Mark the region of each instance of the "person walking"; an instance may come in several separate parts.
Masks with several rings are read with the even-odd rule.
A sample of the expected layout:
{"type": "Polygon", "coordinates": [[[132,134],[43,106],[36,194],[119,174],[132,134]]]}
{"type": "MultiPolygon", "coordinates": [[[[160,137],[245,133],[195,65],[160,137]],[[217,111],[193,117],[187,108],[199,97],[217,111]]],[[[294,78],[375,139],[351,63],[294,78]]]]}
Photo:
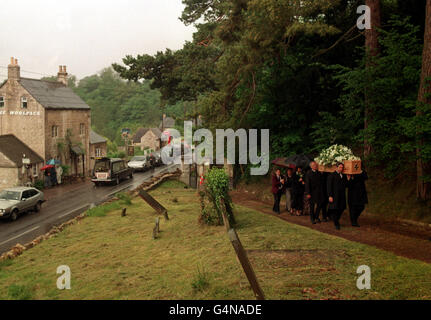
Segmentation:
{"type": "Polygon", "coordinates": [[[294,177],[293,170],[292,168],[288,168],[287,171],[287,173],[285,177],[285,181],[286,199],[286,210],[291,214],[293,214],[292,204],[293,200],[293,189],[294,177]]]}
{"type": "Polygon", "coordinates": [[[322,175],[317,169],[317,164],[314,160],[310,164],[311,169],[307,173],[305,177],[305,195],[309,201],[310,209],[310,218],[312,224],[320,223],[321,221],[319,217],[322,207],[324,200],[324,196],[322,184],[322,175]]]}
{"type": "Polygon", "coordinates": [[[343,174],[344,167],[344,163],[338,163],[336,171],[329,175],[327,183],[327,190],[328,194],[329,208],[331,211],[333,221],[336,229],[340,231],[340,225],[339,221],[343,212],[347,208],[346,199],[346,192],[347,180],[346,175],[343,174]]]}
{"type": "Polygon", "coordinates": [[[302,215],[303,210],[304,206],[304,193],[305,183],[303,179],[302,167],[297,167],[296,172],[294,175],[292,190],[293,195],[293,199],[292,208],[294,213],[298,216],[302,215]]]}
{"type": "Polygon", "coordinates": [[[283,192],[284,184],[284,180],[281,174],[281,173],[280,169],[276,169],[275,173],[272,178],[272,192],[274,196],[274,201],[273,212],[280,214],[280,204],[281,196],[283,192]]]}
{"type": "Polygon", "coordinates": [[[55,168],[57,179],[58,184],[61,185],[62,182],[62,178],[63,170],[61,166],[61,165],[56,164],[55,168]]]}
{"type": "Polygon", "coordinates": [[[349,211],[351,223],[353,227],[360,227],[358,223],[358,219],[361,214],[364,210],[365,206],[368,202],[367,189],[366,191],[365,181],[368,180],[368,175],[364,170],[361,174],[357,175],[347,175],[348,183],[347,182],[348,194],[348,201],[349,211]]]}
{"type": "Polygon", "coordinates": [[[322,172],[322,187],[323,191],[324,199],[322,206],[322,221],[324,222],[328,222],[331,218],[330,214],[329,216],[328,203],[327,183],[327,181],[329,173],[327,172],[322,172]]]}

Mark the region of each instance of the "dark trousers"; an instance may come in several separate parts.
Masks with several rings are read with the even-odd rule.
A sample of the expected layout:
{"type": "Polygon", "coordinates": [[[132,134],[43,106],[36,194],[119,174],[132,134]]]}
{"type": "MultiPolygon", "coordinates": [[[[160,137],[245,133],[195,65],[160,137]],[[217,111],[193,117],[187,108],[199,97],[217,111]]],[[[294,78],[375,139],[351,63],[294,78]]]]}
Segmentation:
{"type": "Polygon", "coordinates": [[[309,200],[310,206],[310,216],[311,222],[313,222],[318,219],[319,219],[320,211],[322,211],[322,205],[318,203],[316,203],[311,199],[309,200]]]}
{"type": "Polygon", "coordinates": [[[304,193],[294,191],[293,194],[292,208],[296,210],[298,210],[302,211],[304,207],[304,193]]]}
{"type": "Polygon", "coordinates": [[[364,205],[352,205],[350,206],[349,207],[350,219],[352,223],[357,223],[358,221],[358,219],[363,211],[364,211],[365,207],[364,205]]]}
{"type": "Polygon", "coordinates": [[[327,219],[331,217],[330,216],[328,213],[328,203],[326,202],[324,203],[323,203],[321,207],[322,209],[322,213],[323,219],[327,219]]]}
{"type": "Polygon", "coordinates": [[[336,209],[331,209],[330,212],[331,216],[335,226],[339,226],[340,225],[339,221],[344,210],[336,209]]]}
{"type": "Polygon", "coordinates": [[[280,213],[280,203],[282,192],[280,189],[277,193],[273,194],[274,196],[274,202],[273,211],[279,213],[280,213]]]}

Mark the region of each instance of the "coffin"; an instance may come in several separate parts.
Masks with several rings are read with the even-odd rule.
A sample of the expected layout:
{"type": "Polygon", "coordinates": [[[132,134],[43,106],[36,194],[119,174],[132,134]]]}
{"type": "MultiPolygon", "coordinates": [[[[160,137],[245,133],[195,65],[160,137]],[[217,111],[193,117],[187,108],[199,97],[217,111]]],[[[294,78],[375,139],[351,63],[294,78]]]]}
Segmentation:
{"type": "Polygon", "coordinates": [[[347,160],[349,161],[344,161],[344,172],[342,173],[353,175],[362,173],[362,171],[361,160],[356,161],[354,160],[347,160]]]}
{"type": "MultiPolygon", "coordinates": [[[[345,161],[344,162],[344,169],[343,173],[345,174],[349,174],[353,175],[362,173],[361,160],[355,161],[357,160],[347,160],[345,161]]],[[[327,166],[320,164],[318,164],[318,170],[322,172],[327,172],[331,173],[335,171],[336,171],[337,167],[335,165],[331,166],[327,166]]]]}

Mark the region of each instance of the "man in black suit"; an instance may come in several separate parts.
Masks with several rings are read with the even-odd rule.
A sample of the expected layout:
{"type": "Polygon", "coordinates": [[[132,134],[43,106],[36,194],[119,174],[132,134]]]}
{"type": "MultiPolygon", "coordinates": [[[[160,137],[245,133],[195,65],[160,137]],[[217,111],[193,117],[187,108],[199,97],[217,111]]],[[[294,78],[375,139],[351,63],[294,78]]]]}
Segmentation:
{"type": "Polygon", "coordinates": [[[358,220],[359,217],[364,210],[367,203],[368,205],[368,198],[366,189],[365,182],[368,178],[367,174],[364,170],[361,174],[357,175],[347,175],[348,183],[347,188],[348,186],[348,200],[349,210],[351,222],[353,227],[359,227],[358,220]]]}
{"type": "Polygon", "coordinates": [[[329,199],[329,206],[336,229],[340,231],[340,225],[339,221],[342,214],[347,207],[346,202],[346,197],[347,177],[343,173],[344,167],[344,163],[338,163],[336,171],[329,175],[327,183],[327,191],[329,199]]]}
{"type": "Polygon", "coordinates": [[[310,202],[310,216],[312,224],[316,224],[316,222],[320,223],[319,215],[323,205],[324,201],[324,195],[322,181],[322,175],[317,169],[317,163],[313,161],[310,164],[311,170],[308,171],[305,178],[305,193],[310,202]]]}

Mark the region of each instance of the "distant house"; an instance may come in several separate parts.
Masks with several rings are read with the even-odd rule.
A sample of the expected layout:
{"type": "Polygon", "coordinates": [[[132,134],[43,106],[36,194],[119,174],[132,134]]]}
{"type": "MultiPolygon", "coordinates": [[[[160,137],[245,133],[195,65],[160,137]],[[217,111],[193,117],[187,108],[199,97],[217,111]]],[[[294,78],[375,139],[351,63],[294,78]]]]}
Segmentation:
{"type": "Polygon", "coordinates": [[[175,120],[171,117],[167,117],[166,115],[163,115],[163,120],[160,122],[159,129],[163,131],[165,129],[174,128],[175,124],[175,120]]]}
{"type": "Polygon", "coordinates": [[[0,189],[11,187],[24,185],[27,183],[33,183],[38,179],[42,179],[40,170],[43,166],[45,160],[23,142],[15,136],[10,134],[0,136],[0,189]]]}
{"type": "Polygon", "coordinates": [[[133,137],[133,145],[137,147],[140,147],[141,150],[150,149],[154,150],[155,151],[160,149],[160,141],[162,132],[157,128],[139,128],[133,137]]]}
{"type": "Polygon", "coordinates": [[[107,139],[106,139],[98,134],[92,130],[90,130],[90,169],[94,168],[95,160],[97,158],[106,157],[107,153],[107,139]]]}

